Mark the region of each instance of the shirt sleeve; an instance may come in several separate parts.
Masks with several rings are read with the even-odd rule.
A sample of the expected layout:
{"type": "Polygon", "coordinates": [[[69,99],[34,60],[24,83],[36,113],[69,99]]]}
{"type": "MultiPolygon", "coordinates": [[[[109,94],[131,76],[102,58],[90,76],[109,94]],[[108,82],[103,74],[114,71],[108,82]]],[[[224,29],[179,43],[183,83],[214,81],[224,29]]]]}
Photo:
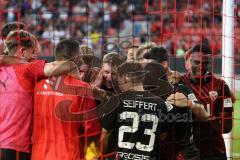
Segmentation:
{"type": "Polygon", "coordinates": [[[225,83],[224,86],[224,98],[231,98],[233,104],[234,102],[235,104],[236,98],[232,93],[228,85],[225,83]]]}
{"type": "Polygon", "coordinates": [[[219,92],[222,93],[223,97],[221,99],[222,107],[217,108],[219,109],[218,112],[220,112],[220,113],[224,111],[225,112],[233,112],[233,103],[234,103],[236,99],[233,94],[232,94],[230,89],[228,85],[224,82],[224,86],[222,91],[219,92]]]}
{"type": "Polygon", "coordinates": [[[25,77],[26,75],[29,79],[30,78],[35,81],[38,81],[39,79],[46,78],[45,74],[44,73],[44,66],[46,62],[45,60],[36,60],[32,62],[27,64],[27,67],[25,73],[25,77]]]}

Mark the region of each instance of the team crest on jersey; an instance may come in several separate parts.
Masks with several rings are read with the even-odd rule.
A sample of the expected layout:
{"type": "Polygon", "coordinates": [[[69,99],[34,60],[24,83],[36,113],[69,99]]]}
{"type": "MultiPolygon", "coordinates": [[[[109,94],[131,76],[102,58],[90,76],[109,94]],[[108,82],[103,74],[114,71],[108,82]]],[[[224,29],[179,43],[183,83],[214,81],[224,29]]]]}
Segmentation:
{"type": "Polygon", "coordinates": [[[217,99],[218,95],[219,94],[215,91],[211,91],[210,90],[209,95],[212,101],[215,101],[217,99]]]}

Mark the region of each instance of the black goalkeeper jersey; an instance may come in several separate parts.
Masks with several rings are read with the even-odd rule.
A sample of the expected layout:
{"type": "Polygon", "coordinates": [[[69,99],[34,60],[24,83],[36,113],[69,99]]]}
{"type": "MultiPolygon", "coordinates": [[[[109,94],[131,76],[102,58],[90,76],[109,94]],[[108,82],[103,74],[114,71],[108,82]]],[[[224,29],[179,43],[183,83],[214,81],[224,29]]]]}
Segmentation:
{"type": "MultiPolygon", "coordinates": [[[[174,141],[176,145],[176,149],[178,150],[182,150],[183,149],[187,146],[191,144],[193,144],[193,135],[192,131],[193,127],[192,122],[193,124],[193,117],[192,110],[188,107],[177,107],[175,105],[171,111],[173,114],[175,119],[172,120],[173,123],[168,123],[173,125],[170,126],[172,127],[169,127],[172,133],[172,138],[174,141]]],[[[184,94],[188,99],[192,100],[192,102],[197,103],[197,101],[196,97],[189,88],[182,84],[179,84],[174,86],[175,90],[174,92],[179,92],[184,94]]]]}
{"type": "Polygon", "coordinates": [[[104,116],[102,122],[102,127],[109,131],[113,131],[115,136],[117,140],[116,148],[117,154],[118,159],[131,159],[148,160],[156,158],[158,150],[156,145],[159,140],[160,134],[166,131],[166,121],[167,113],[171,108],[169,108],[162,99],[147,92],[132,91],[128,91],[117,96],[112,97],[106,105],[108,107],[113,107],[113,105],[117,105],[116,109],[112,112],[104,116]]]}
{"type": "MultiPolygon", "coordinates": [[[[179,107],[172,105],[167,102],[166,102],[169,107],[170,105],[172,109],[170,111],[168,115],[168,128],[170,128],[171,132],[172,133],[168,135],[171,135],[173,140],[177,145],[180,149],[187,145],[191,143],[193,143],[192,140],[192,124],[194,116],[192,113],[192,110],[188,107],[179,107]]],[[[151,93],[164,99],[168,99],[166,98],[171,94],[178,92],[183,93],[186,97],[192,101],[192,102],[197,103],[197,101],[196,97],[190,89],[183,84],[181,83],[174,86],[174,90],[166,95],[162,96],[164,94],[160,91],[161,89],[162,88],[158,88],[156,89],[151,91],[151,93]]]]}
{"type": "MultiPolygon", "coordinates": [[[[199,153],[193,142],[193,122],[194,116],[191,109],[188,107],[178,107],[170,104],[169,105],[167,101],[166,104],[172,108],[168,113],[167,124],[167,137],[165,141],[161,142],[162,146],[160,149],[161,155],[161,157],[164,157],[164,160],[167,160],[178,159],[176,160],[193,158],[199,157],[199,153]]],[[[174,90],[170,93],[162,97],[165,99],[171,94],[178,92],[182,93],[190,100],[195,103],[197,103],[198,102],[195,95],[193,93],[189,88],[184,85],[184,84],[181,83],[174,86],[174,90]]],[[[162,96],[162,92],[160,90],[161,88],[152,91],[153,94],[157,96],[162,96]],[[160,93],[159,95],[157,94],[160,93]]]]}

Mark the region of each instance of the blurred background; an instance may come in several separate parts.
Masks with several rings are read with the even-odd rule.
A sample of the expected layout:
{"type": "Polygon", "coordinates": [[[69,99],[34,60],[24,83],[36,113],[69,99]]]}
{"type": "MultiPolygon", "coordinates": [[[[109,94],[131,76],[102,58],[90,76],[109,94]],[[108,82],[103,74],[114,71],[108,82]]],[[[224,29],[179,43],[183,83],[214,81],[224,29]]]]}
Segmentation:
{"type": "MultiPolygon", "coordinates": [[[[21,21],[27,24],[28,30],[38,36],[42,46],[42,56],[51,56],[54,45],[62,39],[67,38],[73,38],[79,40],[82,44],[86,44],[94,49],[96,55],[101,56],[110,50],[120,49],[112,45],[105,45],[109,42],[113,42],[118,45],[123,41],[128,40],[135,43],[144,43],[150,41],[156,42],[158,44],[165,45],[171,55],[180,56],[184,56],[186,50],[206,38],[212,46],[213,51],[215,56],[221,54],[222,16],[222,0],[17,0],[2,0],[1,5],[1,15],[0,19],[2,24],[13,21],[21,21]]],[[[235,43],[235,52],[237,57],[240,58],[240,48],[236,45],[240,43],[239,39],[240,33],[240,1],[237,1],[235,8],[236,12],[235,17],[235,30],[236,34],[235,43]]]]}

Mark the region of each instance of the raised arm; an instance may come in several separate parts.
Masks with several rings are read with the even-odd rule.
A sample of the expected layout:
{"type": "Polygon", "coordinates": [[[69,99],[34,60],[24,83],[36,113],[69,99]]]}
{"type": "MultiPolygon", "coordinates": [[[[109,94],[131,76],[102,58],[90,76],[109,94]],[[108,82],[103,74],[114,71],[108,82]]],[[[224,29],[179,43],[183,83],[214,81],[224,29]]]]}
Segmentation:
{"type": "Polygon", "coordinates": [[[47,63],[44,65],[44,73],[46,77],[49,77],[56,76],[69,73],[73,71],[78,72],[78,66],[81,64],[75,64],[74,62],[70,61],[53,61],[55,62],[47,63]]]}

